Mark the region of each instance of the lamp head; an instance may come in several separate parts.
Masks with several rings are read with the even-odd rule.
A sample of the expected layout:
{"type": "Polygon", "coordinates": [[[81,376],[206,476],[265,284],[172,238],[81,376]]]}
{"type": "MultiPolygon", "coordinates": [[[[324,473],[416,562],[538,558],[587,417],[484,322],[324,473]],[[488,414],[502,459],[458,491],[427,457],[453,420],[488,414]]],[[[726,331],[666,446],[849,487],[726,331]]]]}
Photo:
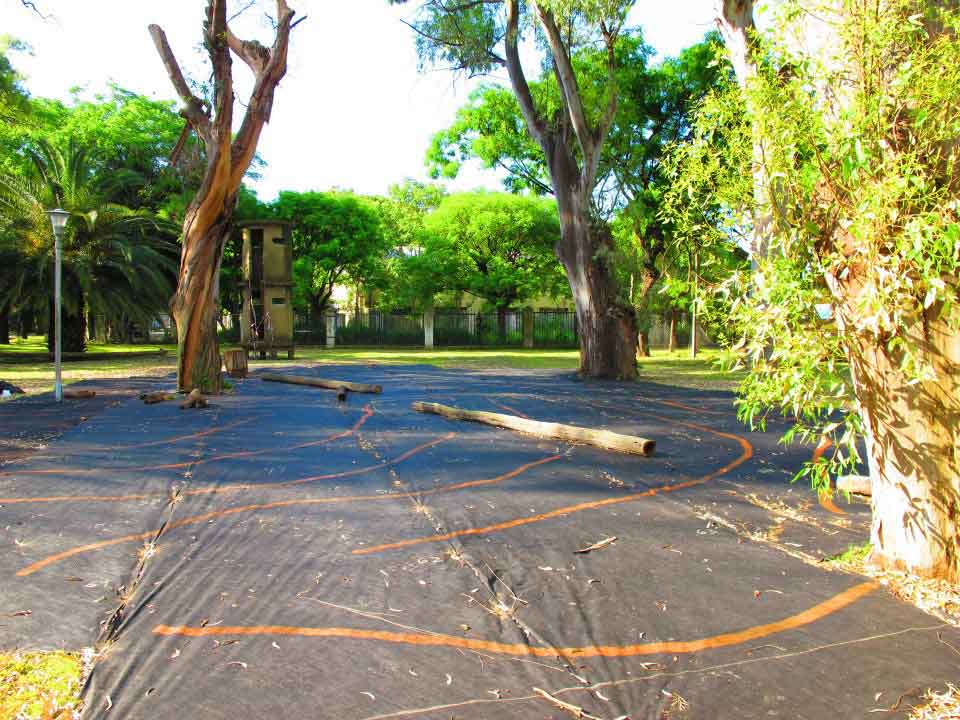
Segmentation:
{"type": "Polygon", "coordinates": [[[58,208],[46,211],[46,213],[50,219],[54,232],[58,234],[63,230],[71,213],[65,210],[58,208]]]}

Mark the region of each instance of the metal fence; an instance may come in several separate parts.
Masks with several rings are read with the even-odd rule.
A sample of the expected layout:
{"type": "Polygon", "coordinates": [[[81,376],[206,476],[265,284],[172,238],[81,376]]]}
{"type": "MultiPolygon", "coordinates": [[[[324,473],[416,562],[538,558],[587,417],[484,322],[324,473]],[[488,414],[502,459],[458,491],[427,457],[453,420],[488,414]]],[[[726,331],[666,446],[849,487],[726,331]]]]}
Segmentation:
{"type": "Polygon", "coordinates": [[[391,313],[373,311],[368,313],[339,313],[337,317],[335,341],[337,345],[420,346],[424,344],[423,314],[391,313]]]}
{"type": "Polygon", "coordinates": [[[323,345],[326,341],[326,318],[322,315],[315,315],[311,313],[295,313],[294,318],[294,338],[295,344],[302,345],[323,345]]]}
{"type": "Polygon", "coordinates": [[[567,310],[534,312],[533,339],[534,347],[578,347],[578,326],[576,312],[567,310]]]}
{"type": "Polygon", "coordinates": [[[521,346],[523,342],[523,320],[522,313],[508,311],[503,313],[478,313],[440,312],[436,313],[434,323],[434,341],[437,346],[521,346]]]}

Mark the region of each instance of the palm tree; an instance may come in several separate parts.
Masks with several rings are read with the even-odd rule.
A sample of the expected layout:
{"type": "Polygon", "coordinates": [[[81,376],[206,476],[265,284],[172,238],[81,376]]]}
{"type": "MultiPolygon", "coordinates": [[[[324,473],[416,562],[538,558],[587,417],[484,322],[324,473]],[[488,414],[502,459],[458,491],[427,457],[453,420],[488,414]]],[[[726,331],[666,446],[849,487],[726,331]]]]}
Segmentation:
{"type": "Polygon", "coordinates": [[[107,201],[98,191],[89,151],[70,142],[64,150],[41,140],[24,152],[32,164],[32,173],[26,177],[0,174],[0,256],[17,254],[16,262],[5,262],[1,268],[0,307],[38,310],[51,304],[53,253],[52,231],[44,210],[57,205],[71,212],[63,242],[63,351],[81,351],[85,348],[87,310],[115,325],[148,320],[164,307],[173,290],[178,255],[173,226],[144,210],[134,210],[107,201]]]}

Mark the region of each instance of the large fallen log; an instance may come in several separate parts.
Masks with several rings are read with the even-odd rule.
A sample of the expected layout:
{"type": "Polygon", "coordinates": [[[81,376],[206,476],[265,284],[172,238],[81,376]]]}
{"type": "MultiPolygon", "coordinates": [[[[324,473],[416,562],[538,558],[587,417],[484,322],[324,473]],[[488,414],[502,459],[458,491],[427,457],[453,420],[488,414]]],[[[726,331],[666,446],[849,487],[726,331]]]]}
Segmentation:
{"type": "Polygon", "coordinates": [[[266,374],[259,376],[265,381],[285,383],[337,390],[346,390],[354,392],[378,394],[382,392],[382,386],[376,385],[301,376],[280,374],[266,374]]]}
{"type": "Polygon", "coordinates": [[[479,411],[470,411],[429,402],[414,402],[411,407],[418,412],[435,414],[452,419],[476,422],[505,428],[532,435],[591,445],[620,452],[649,456],[655,451],[655,441],[648,439],[601,430],[541,421],[504,414],[479,411]]]}

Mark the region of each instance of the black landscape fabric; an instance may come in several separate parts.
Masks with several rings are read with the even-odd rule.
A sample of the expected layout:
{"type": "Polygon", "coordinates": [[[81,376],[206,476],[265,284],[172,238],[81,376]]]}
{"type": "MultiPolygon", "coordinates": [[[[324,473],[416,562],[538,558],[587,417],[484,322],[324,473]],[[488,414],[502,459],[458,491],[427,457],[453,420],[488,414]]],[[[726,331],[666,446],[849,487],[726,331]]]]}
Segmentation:
{"type": "Polygon", "coordinates": [[[807,485],[789,483],[811,449],[778,445],[782,424],[756,434],[737,422],[730,394],[636,384],[581,382],[569,373],[537,371],[445,371],[430,367],[349,365],[289,369],[284,372],[384,385],[382,395],[349,394],[344,404],[329,390],[261,381],[255,373],[202,410],[180,410],[176,401],[144,406],[134,395],[147,381],[127,383],[81,417],[73,404],[61,413],[46,396],[0,405],[0,427],[9,439],[36,433],[35,446],[8,453],[0,474],[0,649],[99,648],[85,694],[85,718],[464,718],[840,718],[901,716],[922,690],[960,679],[960,632],[892,597],[868,579],[828,569],[817,562],[867,538],[868,506],[840,498],[821,503],[807,485]],[[626,455],[411,411],[417,400],[610,430],[657,440],[653,457],[626,455]],[[43,419],[62,436],[44,438],[43,419]]]}

